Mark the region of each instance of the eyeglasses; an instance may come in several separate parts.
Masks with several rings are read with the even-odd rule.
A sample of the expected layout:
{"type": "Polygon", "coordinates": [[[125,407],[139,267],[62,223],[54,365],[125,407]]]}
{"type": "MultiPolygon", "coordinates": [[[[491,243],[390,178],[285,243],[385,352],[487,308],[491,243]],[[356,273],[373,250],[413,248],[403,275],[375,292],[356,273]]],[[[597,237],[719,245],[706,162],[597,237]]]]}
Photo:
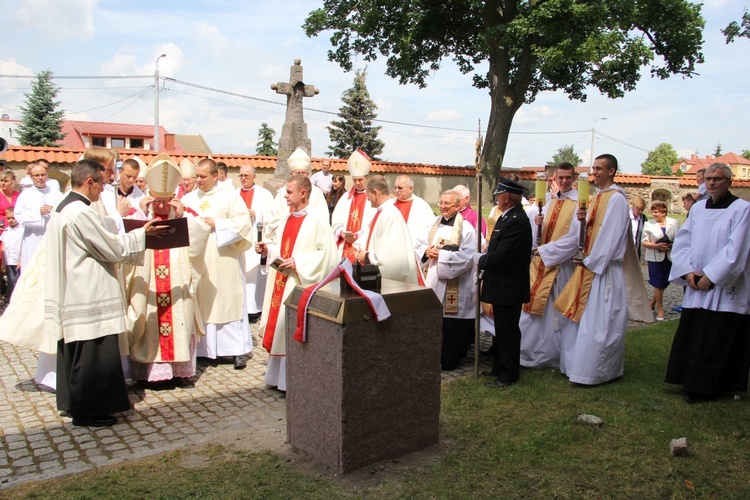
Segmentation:
{"type": "Polygon", "coordinates": [[[727,180],[730,178],[726,177],[722,177],[724,176],[720,177],[705,177],[704,179],[706,183],[711,182],[719,182],[723,180],[727,180]]]}
{"type": "Polygon", "coordinates": [[[455,203],[445,202],[439,202],[438,205],[441,206],[457,206],[459,205],[455,203]]]}

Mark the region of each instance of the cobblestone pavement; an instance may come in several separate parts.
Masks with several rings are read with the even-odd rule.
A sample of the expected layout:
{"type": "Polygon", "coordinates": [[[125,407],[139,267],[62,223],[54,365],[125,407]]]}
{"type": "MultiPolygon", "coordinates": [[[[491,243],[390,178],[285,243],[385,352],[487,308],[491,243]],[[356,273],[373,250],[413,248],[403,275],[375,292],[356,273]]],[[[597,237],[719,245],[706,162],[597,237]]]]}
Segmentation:
{"type": "MultiPolygon", "coordinates": [[[[285,400],[283,395],[263,385],[266,356],[262,348],[257,347],[245,370],[235,371],[231,363],[200,365],[193,385],[145,388],[136,383],[129,383],[129,395],[134,409],[118,415],[120,421],[114,427],[97,429],[73,426],[70,418],[61,417],[56,409],[55,394],[38,387],[33,380],[36,363],[36,354],[28,350],[0,342],[0,490],[26,481],[50,478],[174,450],[188,445],[206,443],[228,433],[244,431],[264,434],[266,441],[277,439],[280,444],[286,440],[285,417],[285,400]]],[[[444,382],[474,374],[473,351],[457,370],[441,374],[444,382]]],[[[677,316],[670,309],[682,299],[682,289],[671,286],[666,291],[667,320],[677,316]]],[[[481,358],[481,370],[491,370],[490,358],[481,358]]],[[[481,350],[489,347],[489,339],[482,337],[481,350]]]]}

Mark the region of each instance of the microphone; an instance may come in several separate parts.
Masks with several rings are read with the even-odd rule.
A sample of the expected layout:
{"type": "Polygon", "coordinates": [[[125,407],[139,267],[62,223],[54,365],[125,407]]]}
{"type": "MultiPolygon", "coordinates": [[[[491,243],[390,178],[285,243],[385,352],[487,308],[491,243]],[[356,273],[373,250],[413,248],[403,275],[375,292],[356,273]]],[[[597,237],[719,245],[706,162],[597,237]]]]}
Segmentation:
{"type": "MultiPolygon", "coordinates": [[[[259,221],[256,225],[257,233],[257,240],[259,243],[262,242],[263,223],[259,221]]],[[[260,260],[260,264],[262,265],[266,265],[267,259],[267,255],[261,255],[260,260]]]]}

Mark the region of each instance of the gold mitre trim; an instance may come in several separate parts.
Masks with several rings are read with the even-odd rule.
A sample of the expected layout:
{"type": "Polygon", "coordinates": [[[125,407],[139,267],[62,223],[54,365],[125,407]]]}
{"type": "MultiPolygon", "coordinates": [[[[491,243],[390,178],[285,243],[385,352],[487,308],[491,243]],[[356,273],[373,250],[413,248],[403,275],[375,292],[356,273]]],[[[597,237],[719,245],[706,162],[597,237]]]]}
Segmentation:
{"type": "Polygon", "coordinates": [[[148,170],[145,176],[150,195],[156,198],[171,198],[177,190],[182,179],[182,175],[174,159],[166,153],[162,153],[158,155],[149,163],[148,170]]]}

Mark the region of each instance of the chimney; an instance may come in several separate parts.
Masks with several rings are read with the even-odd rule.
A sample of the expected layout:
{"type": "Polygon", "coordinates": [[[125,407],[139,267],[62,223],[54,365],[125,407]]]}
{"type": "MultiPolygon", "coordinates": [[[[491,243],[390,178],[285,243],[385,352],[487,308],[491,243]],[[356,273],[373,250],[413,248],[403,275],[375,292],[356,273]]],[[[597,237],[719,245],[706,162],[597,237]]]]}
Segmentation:
{"type": "Polygon", "coordinates": [[[696,154],[692,154],[691,157],[691,161],[694,162],[698,160],[696,159],[698,159],[696,154]]]}
{"type": "Polygon", "coordinates": [[[167,151],[174,151],[175,149],[175,134],[170,133],[166,133],[164,136],[164,142],[163,149],[167,151]]]}
{"type": "Polygon", "coordinates": [[[712,155],[706,155],[706,160],[714,160],[714,156],[712,155]]]}

